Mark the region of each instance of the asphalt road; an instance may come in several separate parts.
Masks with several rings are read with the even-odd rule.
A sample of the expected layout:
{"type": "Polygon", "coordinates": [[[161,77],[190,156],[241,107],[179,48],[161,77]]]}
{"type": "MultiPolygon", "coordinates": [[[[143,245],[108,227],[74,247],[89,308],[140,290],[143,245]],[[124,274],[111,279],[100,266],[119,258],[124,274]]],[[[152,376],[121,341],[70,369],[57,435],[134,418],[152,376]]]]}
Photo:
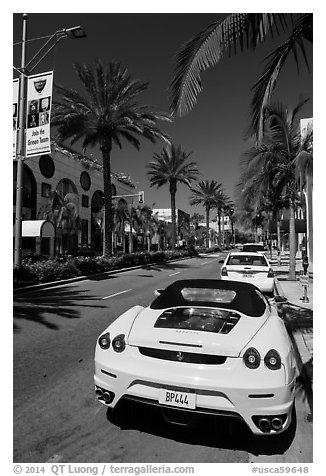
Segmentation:
{"type": "Polygon", "coordinates": [[[198,426],[188,429],[164,424],[158,411],[144,413],[143,408],[135,407],[132,416],[122,428],[107,414],[106,408],[97,402],[94,393],[93,375],[95,342],[100,332],[123,312],[135,304],[148,305],[153,299],[155,289],[163,288],[177,279],[218,277],[218,255],[210,255],[163,265],[153,265],[134,270],[30,292],[14,296],[14,390],[14,462],[111,463],[177,463],[264,462],[307,463],[312,462],[312,424],[309,420],[309,409],[301,394],[296,399],[297,425],[295,434],[272,442],[253,439],[245,427],[235,427],[232,436],[223,422],[218,423],[218,429],[208,417],[198,420],[198,426]]]}

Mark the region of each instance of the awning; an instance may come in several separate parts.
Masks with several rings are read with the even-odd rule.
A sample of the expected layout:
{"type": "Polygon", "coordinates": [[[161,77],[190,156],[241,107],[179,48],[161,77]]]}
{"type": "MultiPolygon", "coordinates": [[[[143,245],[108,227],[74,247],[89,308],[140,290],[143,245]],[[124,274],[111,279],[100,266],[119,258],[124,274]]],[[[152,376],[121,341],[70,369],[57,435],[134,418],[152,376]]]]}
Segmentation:
{"type": "Polygon", "coordinates": [[[52,222],[48,220],[23,220],[22,223],[22,237],[39,237],[46,238],[51,237],[49,238],[55,237],[55,228],[52,222]]]}
{"type": "MultiPolygon", "coordinates": [[[[295,233],[306,233],[306,221],[302,219],[295,219],[295,233]]],[[[289,233],[289,221],[290,220],[286,219],[285,220],[281,220],[280,227],[280,229],[281,233],[289,233]]],[[[277,228],[276,221],[271,221],[269,226],[269,230],[272,234],[277,232],[277,228]]]]}

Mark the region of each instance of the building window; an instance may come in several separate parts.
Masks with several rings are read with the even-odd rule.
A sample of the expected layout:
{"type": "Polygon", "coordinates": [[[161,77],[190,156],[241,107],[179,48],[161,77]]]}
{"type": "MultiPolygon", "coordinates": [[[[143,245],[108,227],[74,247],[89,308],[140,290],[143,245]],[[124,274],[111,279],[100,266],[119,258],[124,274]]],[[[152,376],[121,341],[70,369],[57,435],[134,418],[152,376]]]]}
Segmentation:
{"type": "Polygon", "coordinates": [[[89,207],[89,197],[86,195],[82,195],[82,207],[87,208],[89,207]]]}
{"type": "Polygon", "coordinates": [[[68,193],[72,193],[78,196],[77,188],[71,180],[65,178],[61,180],[60,180],[58,184],[56,189],[63,197],[67,195],[68,193]]]}
{"type": "Polygon", "coordinates": [[[82,219],[81,222],[81,238],[83,246],[88,244],[88,220],[82,219]]]}
{"type": "Polygon", "coordinates": [[[88,191],[90,188],[91,184],[91,180],[89,174],[85,171],[83,171],[80,176],[80,183],[83,190],[88,191]]]}
{"type": "Polygon", "coordinates": [[[45,178],[51,178],[54,174],[55,170],[55,166],[52,158],[48,155],[42,155],[39,160],[39,168],[42,174],[45,178]]]}
{"type": "Polygon", "coordinates": [[[51,184],[46,183],[42,182],[41,189],[41,193],[42,197],[44,197],[49,198],[51,193],[51,184]]]}

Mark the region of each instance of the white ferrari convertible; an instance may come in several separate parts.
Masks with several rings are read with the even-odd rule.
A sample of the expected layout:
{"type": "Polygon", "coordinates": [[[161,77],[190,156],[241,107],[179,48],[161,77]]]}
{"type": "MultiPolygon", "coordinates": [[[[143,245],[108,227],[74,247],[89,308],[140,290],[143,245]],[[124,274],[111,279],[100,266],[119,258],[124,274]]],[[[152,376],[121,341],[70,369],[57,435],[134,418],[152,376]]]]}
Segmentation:
{"type": "Polygon", "coordinates": [[[95,353],[95,391],[99,401],[113,410],[120,401],[130,400],[160,407],[168,420],[175,423],[186,422],[191,415],[204,413],[219,416],[242,419],[255,435],[273,435],[286,431],[291,424],[293,412],[296,369],[292,345],[283,322],[278,316],[276,309],[253,284],[209,279],[176,281],[164,290],[157,291],[157,296],[149,307],[135,306],[125,312],[103,331],[97,341],[95,353]]]}

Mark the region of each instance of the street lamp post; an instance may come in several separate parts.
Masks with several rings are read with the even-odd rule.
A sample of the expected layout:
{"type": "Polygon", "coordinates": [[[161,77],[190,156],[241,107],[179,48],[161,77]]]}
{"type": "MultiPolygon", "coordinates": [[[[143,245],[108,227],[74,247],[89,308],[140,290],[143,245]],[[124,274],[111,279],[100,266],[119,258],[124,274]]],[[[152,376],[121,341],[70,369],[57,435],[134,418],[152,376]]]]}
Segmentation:
{"type": "Polygon", "coordinates": [[[27,25],[28,15],[23,13],[23,30],[21,46],[21,64],[20,68],[13,68],[18,71],[20,76],[19,93],[19,108],[18,125],[17,148],[17,170],[16,193],[15,233],[14,264],[19,266],[21,264],[22,238],[22,217],[23,195],[23,165],[25,157],[25,121],[26,91],[26,78],[63,38],[67,38],[77,39],[86,37],[84,30],[79,26],[64,29],[56,31],[53,35],[50,35],[48,39],[36,53],[26,65],[27,25]],[[39,58],[35,65],[32,64],[39,58]],[[42,54],[41,58],[38,57],[42,54]]]}
{"type": "Polygon", "coordinates": [[[21,60],[20,79],[19,92],[19,109],[18,126],[17,149],[17,170],[16,193],[16,203],[15,226],[15,239],[14,262],[15,265],[20,265],[21,261],[22,226],[22,213],[23,191],[23,171],[24,149],[24,130],[25,102],[24,100],[25,96],[25,74],[26,52],[27,22],[27,14],[23,14],[23,19],[22,51],[21,60]]]}

